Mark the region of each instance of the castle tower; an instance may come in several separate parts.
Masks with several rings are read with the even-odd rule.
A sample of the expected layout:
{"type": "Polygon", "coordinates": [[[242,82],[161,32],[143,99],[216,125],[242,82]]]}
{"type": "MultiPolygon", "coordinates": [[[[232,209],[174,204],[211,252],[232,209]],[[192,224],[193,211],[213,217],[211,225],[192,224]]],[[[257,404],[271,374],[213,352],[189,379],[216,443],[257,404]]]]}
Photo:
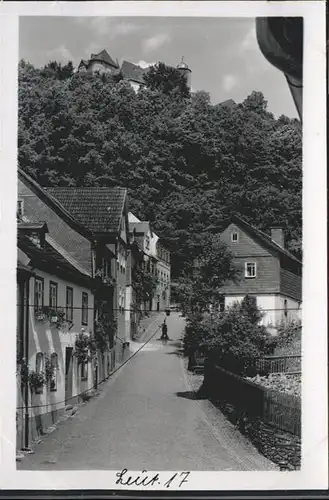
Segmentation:
{"type": "Polygon", "coordinates": [[[181,61],[177,66],[178,71],[185,76],[187,84],[190,89],[191,85],[191,75],[192,71],[184,61],[184,56],[183,56],[181,61]]]}

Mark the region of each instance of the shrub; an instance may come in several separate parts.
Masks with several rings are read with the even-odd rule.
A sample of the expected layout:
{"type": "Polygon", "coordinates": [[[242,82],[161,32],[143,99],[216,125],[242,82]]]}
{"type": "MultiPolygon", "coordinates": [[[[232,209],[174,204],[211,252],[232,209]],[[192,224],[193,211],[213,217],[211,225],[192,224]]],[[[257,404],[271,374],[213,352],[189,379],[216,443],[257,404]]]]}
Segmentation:
{"type": "Polygon", "coordinates": [[[196,314],[190,317],[186,329],[185,337],[184,341],[187,353],[190,355],[195,350],[205,354],[210,360],[230,371],[242,375],[251,375],[255,373],[254,363],[257,358],[265,354],[268,348],[268,335],[264,326],[259,323],[262,317],[262,313],[258,309],[254,300],[247,296],[241,303],[236,303],[223,312],[211,313],[206,313],[201,316],[196,314]]]}
{"type": "Polygon", "coordinates": [[[277,340],[277,347],[282,348],[290,347],[294,342],[300,340],[301,332],[301,324],[300,320],[291,320],[287,322],[282,321],[278,326],[277,333],[278,331],[277,340]]]}

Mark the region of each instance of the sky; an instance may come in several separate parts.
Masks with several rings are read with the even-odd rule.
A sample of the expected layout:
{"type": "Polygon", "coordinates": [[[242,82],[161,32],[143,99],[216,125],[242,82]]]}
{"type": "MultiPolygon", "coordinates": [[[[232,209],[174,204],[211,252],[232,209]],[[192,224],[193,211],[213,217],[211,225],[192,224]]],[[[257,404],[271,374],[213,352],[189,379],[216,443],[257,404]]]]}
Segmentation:
{"type": "Polygon", "coordinates": [[[255,20],[251,18],[218,18],[122,17],[40,17],[27,16],[20,17],[19,32],[19,56],[37,67],[54,60],[64,63],[71,60],[76,67],[82,59],[89,59],[91,54],[106,49],[113,59],[118,59],[120,64],[124,59],[144,66],[160,61],[175,66],[180,62],[182,56],[192,71],[191,83],[193,91],[202,90],[209,92],[212,104],[216,104],[230,98],[237,102],[243,101],[253,90],[261,91],[268,102],[268,109],[277,117],[283,114],[290,117],[297,117],[296,109],[288,86],[282,73],[273,67],[263,56],[258,46],[255,33],[255,20]]]}

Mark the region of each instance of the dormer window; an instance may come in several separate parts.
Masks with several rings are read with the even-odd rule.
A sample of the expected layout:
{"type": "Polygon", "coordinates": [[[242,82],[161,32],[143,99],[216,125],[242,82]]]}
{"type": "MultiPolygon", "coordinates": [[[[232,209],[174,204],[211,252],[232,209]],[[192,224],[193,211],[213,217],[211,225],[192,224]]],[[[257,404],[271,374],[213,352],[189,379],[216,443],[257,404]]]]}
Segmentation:
{"type": "Polygon", "coordinates": [[[23,200],[18,200],[17,203],[17,219],[21,220],[24,214],[24,204],[23,200]]]}
{"type": "Polygon", "coordinates": [[[28,236],[29,240],[36,246],[39,248],[41,248],[41,242],[40,233],[35,232],[31,232],[28,236]]]}
{"type": "Polygon", "coordinates": [[[231,241],[234,242],[234,243],[239,241],[239,235],[237,231],[233,231],[231,234],[231,241]]]}

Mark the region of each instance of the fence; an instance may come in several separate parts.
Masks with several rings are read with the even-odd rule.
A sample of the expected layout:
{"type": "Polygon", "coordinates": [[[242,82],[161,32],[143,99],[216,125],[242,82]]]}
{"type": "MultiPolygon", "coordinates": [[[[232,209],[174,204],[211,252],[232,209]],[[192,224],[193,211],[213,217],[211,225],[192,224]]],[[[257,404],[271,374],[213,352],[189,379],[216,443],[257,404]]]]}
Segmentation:
{"type": "Polygon", "coordinates": [[[281,430],[290,432],[299,436],[301,431],[301,399],[298,397],[268,389],[247,380],[243,378],[209,362],[206,362],[204,372],[204,389],[208,397],[215,402],[218,401],[225,401],[234,406],[237,412],[241,414],[245,413],[252,417],[258,417],[263,421],[272,425],[281,430]]]}
{"type": "Polygon", "coordinates": [[[262,419],[266,422],[282,430],[285,430],[299,436],[301,435],[301,402],[300,398],[289,394],[286,394],[275,391],[268,391],[264,390],[264,402],[263,415],[262,419]]]}
{"type": "Polygon", "coordinates": [[[294,374],[301,373],[301,355],[286,355],[284,356],[267,356],[260,358],[256,361],[256,367],[259,372],[264,373],[288,373],[294,374]]]}

